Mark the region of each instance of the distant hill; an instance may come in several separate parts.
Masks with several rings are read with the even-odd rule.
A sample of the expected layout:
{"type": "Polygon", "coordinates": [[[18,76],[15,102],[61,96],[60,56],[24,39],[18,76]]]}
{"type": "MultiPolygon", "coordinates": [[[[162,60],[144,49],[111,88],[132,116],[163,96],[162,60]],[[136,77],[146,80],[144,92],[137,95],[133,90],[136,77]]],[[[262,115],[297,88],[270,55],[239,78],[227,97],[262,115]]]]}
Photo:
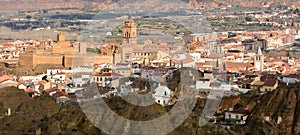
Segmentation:
{"type": "MultiPolygon", "coordinates": [[[[82,9],[97,10],[105,8],[109,5],[120,0],[12,0],[8,1],[0,0],[0,7],[1,11],[12,11],[33,10],[54,9],[82,9]]],[[[203,6],[204,7],[222,7],[230,5],[233,6],[258,6],[271,5],[269,6],[277,5],[281,5],[290,6],[295,5],[296,7],[300,7],[300,1],[292,0],[238,0],[180,0],[187,3],[191,6],[198,8],[203,6]]],[[[149,6],[151,6],[150,3],[149,6]]]]}
{"type": "Polygon", "coordinates": [[[113,0],[13,0],[9,1],[0,1],[0,7],[1,11],[20,11],[35,10],[54,9],[98,9],[102,9],[113,2],[115,1],[113,0]]]}

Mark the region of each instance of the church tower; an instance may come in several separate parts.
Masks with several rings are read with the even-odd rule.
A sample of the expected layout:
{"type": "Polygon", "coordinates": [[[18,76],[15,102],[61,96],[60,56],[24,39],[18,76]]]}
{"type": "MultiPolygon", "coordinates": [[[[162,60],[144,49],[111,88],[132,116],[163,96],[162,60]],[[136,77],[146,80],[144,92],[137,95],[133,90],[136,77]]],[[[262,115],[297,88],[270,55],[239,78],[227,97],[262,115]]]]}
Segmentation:
{"type": "Polygon", "coordinates": [[[125,21],[123,25],[123,43],[125,43],[136,44],[137,30],[137,26],[135,22],[133,21],[135,20],[129,19],[125,21]]]}
{"type": "Polygon", "coordinates": [[[263,55],[260,47],[259,46],[257,53],[254,58],[254,63],[255,71],[260,71],[261,73],[264,69],[264,64],[263,66],[264,62],[264,55],[263,55]]]}
{"type": "Polygon", "coordinates": [[[64,54],[65,50],[65,49],[69,47],[69,41],[68,43],[65,39],[65,35],[63,33],[59,33],[57,36],[57,39],[54,43],[52,50],[52,54],[56,55],[60,55],[64,54]]]}

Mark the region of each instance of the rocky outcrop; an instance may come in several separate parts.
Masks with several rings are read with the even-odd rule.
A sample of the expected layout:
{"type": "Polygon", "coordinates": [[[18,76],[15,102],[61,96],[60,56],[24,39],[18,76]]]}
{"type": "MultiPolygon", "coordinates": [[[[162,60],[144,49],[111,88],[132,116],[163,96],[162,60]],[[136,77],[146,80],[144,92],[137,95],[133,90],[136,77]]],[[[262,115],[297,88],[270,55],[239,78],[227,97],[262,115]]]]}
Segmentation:
{"type": "Polygon", "coordinates": [[[218,109],[221,110],[232,108],[234,108],[238,105],[240,107],[247,108],[248,110],[252,110],[257,103],[261,96],[258,92],[254,91],[249,91],[248,93],[235,96],[225,97],[223,97],[219,107],[218,109]]]}
{"type": "Polygon", "coordinates": [[[68,102],[62,106],[59,112],[55,114],[45,122],[41,124],[42,130],[43,133],[48,134],[75,134],[73,133],[82,134],[103,134],[102,132],[89,121],[81,110],[79,106],[76,102],[68,102]]]}
{"type": "MultiPolygon", "coordinates": [[[[57,103],[53,100],[53,98],[47,95],[45,95],[35,99],[36,100],[31,99],[27,101],[23,101],[17,108],[13,114],[13,115],[5,117],[2,119],[0,119],[0,132],[2,132],[12,134],[20,133],[23,134],[27,134],[35,132],[39,127],[40,123],[47,119],[59,111],[59,107],[57,103]]],[[[19,99],[23,96],[18,95],[11,95],[11,97],[4,98],[2,99],[7,99],[12,98],[19,99]]],[[[26,94],[24,91],[23,92],[26,94]]]]}
{"type": "MultiPolygon", "coordinates": [[[[19,106],[20,105],[25,102],[29,101],[32,99],[28,96],[29,95],[22,90],[19,90],[14,87],[8,87],[0,89],[0,107],[2,106],[4,110],[1,109],[1,111],[6,111],[6,109],[11,108],[12,115],[13,114],[14,114],[16,110],[19,106]]],[[[0,115],[1,116],[2,112],[0,115]]]]}
{"type": "Polygon", "coordinates": [[[270,93],[263,96],[259,102],[260,102],[253,110],[251,115],[247,121],[247,127],[246,133],[265,134],[300,134],[300,114],[299,116],[300,110],[300,84],[295,84],[287,86],[282,84],[278,89],[270,93]]]}
{"type": "MultiPolygon", "coordinates": [[[[169,133],[170,135],[189,134],[255,134],[259,135],[266,134],[300,134],[300,118],[299,114],[300,100],[300,84],[296,84],[287,86],[283,85],[276,90],[262,96],[255,92],[251,92],[243,95],[223,98],[220,108],[229,108],[233,107],[238,103],[245,107],[252,106],[252,111],[247,120],[247,124],[242,126],[238,126],[230,130],[211,123],[201,127],[198,126],[199,119],[206,103],[206,99],[198,99],[194,108],[182,124],[173,131],[169,133]],[[266,121],[266,117],[270,117],[270,120],[266,121]]],[[[31,99],[25,92],[12,87],[10,88],[0,89],[1,102],[0,103],[0,108],[9,104],[13,110],[13,114],[0,119],[0,133],[19,134],[33,134],[37,129],[41,129],[42,133],[47,134],[105,134],[100,130],[85,116],[77,102],[71,101],[59,106],[52,97],[45,95],[35,99],[31,99]]],[[[175,106],[163,107],[156,104],[145,107],[137,106],[130,104],[118,97],[114,97],[105,100],[106,103],[112,111],[124,118],[137,121],[145,121],[155,119],[169,112],[175,106]]],[[[104,121],[125,132],[127,126],[114,120],[108,121],[104,120],[104,121]]],[[[99,117],[104,118],[109,115],[100,112],[99,117]]]]}

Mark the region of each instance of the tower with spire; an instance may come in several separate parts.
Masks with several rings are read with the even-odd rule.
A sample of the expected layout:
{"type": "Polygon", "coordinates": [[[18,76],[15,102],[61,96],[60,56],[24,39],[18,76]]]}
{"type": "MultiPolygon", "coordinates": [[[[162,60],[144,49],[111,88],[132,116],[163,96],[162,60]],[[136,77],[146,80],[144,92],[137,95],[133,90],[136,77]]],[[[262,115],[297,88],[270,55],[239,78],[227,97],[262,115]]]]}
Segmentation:
{"type": "Polygon", "coordinates": [[[261,73],[264,69],[264,55],[263,55],[260,47],[258,47],[257,53],[254,58],[254,65],[255,71],[260,71],[261,73]]]}

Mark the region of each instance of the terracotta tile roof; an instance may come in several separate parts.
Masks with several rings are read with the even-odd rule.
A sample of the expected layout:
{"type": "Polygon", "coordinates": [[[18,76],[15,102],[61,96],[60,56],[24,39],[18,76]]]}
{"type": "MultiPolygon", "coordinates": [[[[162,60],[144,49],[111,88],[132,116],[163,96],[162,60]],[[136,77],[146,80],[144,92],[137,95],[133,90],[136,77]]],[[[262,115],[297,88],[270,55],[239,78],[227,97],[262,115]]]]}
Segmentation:
{"type": "Polygon", "coordinates": [[[221,83],[215,82],[211,82],[210,85],[212,87],[220,87],[221,85],[221,83]]]}
{"type": "Polygon", "coordinates": [[[3,74],[1,75],[0,76],[0,83],[1,83],[8,80],[13,80],[13,78],[7,75],[3,74]]]}
{"type": "Polygon", "coordinates": [[[27,88],[26,87],[25,92],[33,92],[35,91],[31,88],[27,88]]]}
{"type": "Polygon", "coordinates": [[[204,48],[204,44],[201,42],[195,42],[189,45],[188,46],[190,50],[196,51],[197,48],[202,48],[203,49],[204,48]]]}
{"type": "Polygon", "coordinates": [[[64,96],[67,96],[61,92],[57,92],[53,94],[52,93],[52,97],[57,98],[64,96]]]}

